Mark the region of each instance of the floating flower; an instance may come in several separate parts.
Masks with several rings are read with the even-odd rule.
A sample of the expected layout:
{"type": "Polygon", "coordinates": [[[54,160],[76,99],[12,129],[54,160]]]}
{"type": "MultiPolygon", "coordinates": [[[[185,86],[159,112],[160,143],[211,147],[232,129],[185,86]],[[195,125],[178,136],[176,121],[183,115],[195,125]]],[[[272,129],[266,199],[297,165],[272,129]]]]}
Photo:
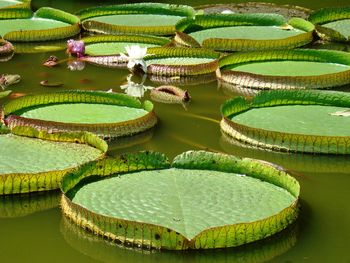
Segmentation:
{"type": "Polygon", "coordinates": [[[139,98],[143,97],[146,90],[154,89],[152,88],[154,87],[142,85],[144,84],[146,74],[145,76],[144,74],[144,78],[143,78],[141,83],[136,83],[131,80],[132,74],[130,74],[127,78],[127,84],[121,85],[120,88],[125,91],[126,94],[133,97],[137,97],[139,98]]]}
{"type": "Polygon", "coordinates": [[[137,67],[141,67],[144,73],[147,73],[147,66],[145,60],[144,62],[144,58],[147,54],[147,47],[145,47],[143,48],[138,45],[133,45],[129,46],[126,46],[125,48],[128,55],[123,54],[125,53],[120,53],[121,57],[126,59],[128,60],[128,64],[127,65],[128,69],[133,70],[137,69],[137,67]]]}
{"type": "Polygon", "coordinates": [[[85,54],[85,45],[83,41],[79,41],[71,39],[67,41],[67,48],[66,53],[70,54],[71,55],[75,56],[79,58],[84,56],[85,54]]]}

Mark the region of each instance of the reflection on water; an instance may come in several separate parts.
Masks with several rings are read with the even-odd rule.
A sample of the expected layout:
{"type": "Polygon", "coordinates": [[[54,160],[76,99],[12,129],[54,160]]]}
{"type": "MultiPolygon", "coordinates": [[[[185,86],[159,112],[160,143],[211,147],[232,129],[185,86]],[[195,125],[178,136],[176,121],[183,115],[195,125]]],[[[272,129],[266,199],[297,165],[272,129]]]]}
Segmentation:
{"type": "Polygon", "coordinates": [[[0,218],[8,218],[23,217],[35,213],[43,211],[54,208],[59,206],[60,192],[58,191],[51,191],[47,192],[24,194],[14,195],[0,196],[0,218]]]}
{"type": "Polygon", "coordinates": [[[242,143],[223,133],[222,134],[219,143],[226,153],[237,155],[244,157],[250,157],[254,156],[254,158],[261,159],[277,164],[292,171],[296,171],[299,173],[331,173],[338,174],[342,173],[347,174],[350,170],[350,156],[346,155],[317,155],[311,154],[275,152],[261,149],[242,143]]]}
{"type": "Polygon", "coordinates": [[[68,244],[75,249],[87,256],[102,262],[132,262],[136,263],[159,262],[189,262],[212,263],[241,262],[239,263],[256,263],[268,261],[284,253],[294,246],[297,240],[298,226],[294,224],[284,231],[265,240],[242,246],[236,248],[195,251],[168,251],[142,250],[138,248],[133,248],[121,247],[110,241],[98,236],[79,227],[63,216],[60,227],[61,233],[68,244]]]}
{"type": "Polygon", "coordinates": [[[144,85],[145,82],[147,78],[147,74],[143,74],[141,80],[138,80],[138,82],[135,82],[132,80],[133,74],[129,74],[127,77],[127,83],[120,86],[120,87],[127,95],[138,98],[142,98],[147,90],[149,90],[153,89],[153,87],[144,85]]]}

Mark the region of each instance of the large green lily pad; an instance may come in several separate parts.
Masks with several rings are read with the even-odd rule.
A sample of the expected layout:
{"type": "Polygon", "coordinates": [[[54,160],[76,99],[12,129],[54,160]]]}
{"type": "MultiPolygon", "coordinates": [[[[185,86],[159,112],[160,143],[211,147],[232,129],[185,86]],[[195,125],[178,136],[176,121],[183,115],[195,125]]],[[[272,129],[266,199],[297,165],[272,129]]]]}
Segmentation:
{"type": "Polygon", "coordinates": [[[63,131],[89,131],[103,137],[116,137],[130,135],[147,130],[156,124],[157,119],[153,111],[153,104],[147,101],[143,104],[138,100],[123,94],[88,91],[65,91],[54,93],[33,95],[24,97],[8,102],[4,107],[7,118],[8,126],[12,128],[18,126],[34,126],[46,131],[54,130],[63,131]]]}
{"type": "Polygon", "coordinates": [[[341,154],[350,154],[350,133],[347,128],[350,124],[349,114],[350,98],[347,93],[337,92],[309,91],[295,91],[287,90],[285,91],[275,91],[259,93],[250,103],[241,97],[227,101],[222,107],[222,111],[223,119],[221,123],[221,127],[223,132],[237,140],[256,146],[276,150],[298,152],[341,154]]]}
{"type": "Polygon", "coordinates": [[[240,175],[216,171],[191,170],[172,168],[172,169],[138,172],[119,177],[110,178],[83,186],[79,190],[72,199],[73,202],[82,206],[97,214],[134,221],[145,222],[173,229],[189,239],[193,239],[201,230],[221,225],[236,223],[242,223],[260,220],[277,213],[290,205],[295,201],[295,197],[288,192],[274,185],[265,183],[258,179],[240,175]],[[139,205],[140,200],[148,206],[146,211],[144,205],[139,205]],[[145,189],[138,197],[140,188],[145,189]],[[201,211],[206,211],[204,217],[201,211]]]}
{"type": "Polygon", "coordinates": [[[0,165],[1,175],[16,173],[36,173],[45,172],[53,170],[64,170],[75,166],[82,163],[96,159],[101,155],[101,151],[88,145],[67,143],[52,142],[43,140],[39,140],[32,138],[28,138],[9,134],[0,136],[0,141],[2,156],[0,165]]]}
{"type": "Polygon", "coordinates": [[[117,5],[98,7],[88,8],[80,11],[77,13],[83,21],[82,25],[86,30],[101,33],[114,34],[127,33],[157,35],[170,35],[175,33],[175,25],[180,21],[185,18],[194,16],[194,10],[188,6],[174,5],[155,3],[138,3],[136,4],[117,5]]]}
{"type": "Polygon", "coordinates": [[[192,42],[196,42],[205,47],[225,51],[238,51],[261,50],[277,49],[288,48],[288,49],[298,47],[309,43],[313,40],[312,33],[314,27],[312,24],[300,18],[293,18],[287,23],[283,16],[272,14],[251,13],[247,14],[219,14],[199,15],[194,19],[188,19],[178,23],[177,30],[184,31],[189,35],[187,37],[183,34],[174,39],[180,42],[191,42],[187,38],[193,38],[192,42]]]}
{"type": "Polygon", "coordinates": [[[126,52],[125,48],[128,46],[137,45],[141,47],[148,47],[146,48],[159,47],[167,44],[171,41],[169,39],[161,37],[150,36],[130,35],[101,35],[97,36],[86,37],[81,40],[85,42],[85,52],[87,55],[98,56],[114,55],[118,55],[126,52]]]}
{"type": "Polygon", "coordinates": [[[147,65],[147,69],[148,73],[156,75],[171,76],[190,76],[195,75],[208,74],[216,71],[218,67],[218,62],[219,54],[210,50],[198,48],[152,48],[152,55],[147,56],[145,59],[147,65]]]}
{"type": "Polygon", "coordinates": [[[26,111],[19,115],[20,117],[49,121],[69,123],[82,123],[86,124],[103,123],[109,123],[122,122],[136,119],[148,114],[148,111],[140,108],[133,108],[125,106],[101,104],[77,103],[72,104],[64,104],[50,105],[36,108],[26,111]]]}
{"type": "Polygon", "coordinates": [[[278,14],[283,16],[288,19],[295,17],[299,17],[305,19],[308,17],[311,12],[311,10],[303,7],[290,5],[284,5],[272,3],[258,2],[247,2],[243,3],[239,2],[238,3],[220,4],[213,4],[196,6],[195,9],[199,12],[203,12],[206,14],[219,14],[223,12],[230,13],[230,12],[235,13],[263,13],[278,14]]]}
{"type": "Polygon", "coordinates": [[[61,39],[76,35],[80,32],[79,19],[71,14],[52,8],[40,8],[32,17],[28,18],[0,19],[0,34],[5,39],[12,41],[40,41],[61,39]]]}
{"type": "Polygon", "coordinates": [[[212,38],[216,38],[239,39],[244,39],[267,40],[278,39],[296,36],[304,31],[300,31],[302,30],[294,29],[286,30],[280,27],[272,26],[266,26],[262,27],[258,26],[237,26],[233,27],[227,27],[207,29],[192,33],[189,35],[197,41],[202,44],[205,39],[212,38]]]}
{"type": "Polygon", "coordinates": [[[270,165],[255,160],[241,159],[231,156],[206,152],[187,152],[176,157],[171,168],[167,168],[169,165],[163,155],[148,152],[121,156],[116,159],[107,159],[85,165],[73,174],[66,176],[62,182],[62,189],[66,196],[61,200],[64,213],[80,225],[110,238],[143,246],[171,249],[206,248],[214,248],[236,246],[266,237],[283,229],[295,219],[297,211],[296,207],[299,191],[298,183],[291,177],[270,165]],[[103,178],[117,173],[123,173],[122,175],[103,178]],[[102,180],[92,180],[96,175],[102,180]]]}
{"type": "Polygon", "coordinates": [[[82,164],[99,158],[106,152],[107,148],[106,143],[92,134],[84,133],[52,133],[40,132],[32,128],[24,127],[17,127],[12,130],[13,134],[6,134],[0,135],[0,143],[2,155],[0,162],[0,195],[5,194],[23,193],[56,189],[61,178],[65,174],[70,170],[82,164]]]}
{"type": "Polygon", "coordinates": [[[160,251],[136,248],[126,248],[117,244],[112,241],[108,241],[99,236],[85,230],[73,223],[65,217],[63,217],[60,226],[60,231],[64,239],[69,246],[92,259],[105,262],[114,262],[116,258],[123,262],[129,260],[132,256],[134,263],[152,263],[156,261],[163,261],[169,263],[176,263],[185,260],[191,260],[195,257],[196,261],[203,263],[222,263],[231,262],[250,263],[265,262],[285,253],[295,245],[297,241],[298,228],[297,225],[293,225],[281,233],[275,235],[267,240],[265,240],[230,249],[224,249],[220,251],[216,250],[198,251],[192,251],[189,253],[164,253],[160,251]]]}
{"type": "Polygon", "coordinates": [[[220,60],[221,72],[218,76],[222,81],[245,88],[264,89],[296,89],[327,88],[345,85],[350,83],[350,56],[347,52],[327,50],[315,50],[299,49],[297,50],[253,52],[249,52],[238,54],[233,54],[223,58],[220,60]]]}
{"type": "Polygon", "coordinates": [[[308,61],[269,61],[268,63],[264,62],[256,62],[244,64],[232,67],[231,70],[256,74],[272,76],[315,76],[327,74],[332,74],[345,71],[350,70],[350,66],[341,64],[333,63],[328,63],[308,61]]]}

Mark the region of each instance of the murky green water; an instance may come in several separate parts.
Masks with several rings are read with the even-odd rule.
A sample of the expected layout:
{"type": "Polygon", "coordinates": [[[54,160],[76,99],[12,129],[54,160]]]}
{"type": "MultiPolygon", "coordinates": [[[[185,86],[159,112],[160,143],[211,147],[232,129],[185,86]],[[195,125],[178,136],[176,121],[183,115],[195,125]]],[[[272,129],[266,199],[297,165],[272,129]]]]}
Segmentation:
{"type": "MultiPolygon", "coordinates": [[[[301,212],[299,220],[293,227],[271,239],[234,249],[192,252],[158,252],[154,253],[135,251],[112,246],[103,240],[78,229],[62,217],[58,205],[59,193],[55,192],[27,197],[0,197],[0,262],[156,262],[166,263],[171,262],[264,262],[350,262],[350,254],[348,250],[350,237],[350,210],[349,206],[350,164],[350,157],[336,156],[292,155],[262,151],[231,144],[221,133],[219,127],[220,114],[219,110],[220,104],[235,94],[224,89],[215,81],[202,84],[181,87],[189,90],[193,100],[186,110],[180,105],[174,105],[155,103],[156,112],[160,119],[160,123],[154,130],[130,139],[121,140],[112,144],[110,154],[118,154],[126,151],[151,150],[164,152],[171,158],[184,151],[192,149],[207,149],[239,155],[262,159],[276,163],[289,169],[301,184],[301,212]]],[[[67,56],[63,52],[17,55],[8,62],[0,64],[0,73],[17,74],[22,75],[22,81],[11,88],[16,93],[34,93],[52,91],[63,89],[105,90],[112,89],[121,93],[119,86],[126,82],[127,70],[108,69],[87,65],[83,71],[70,71],[63,65],[52,69],[41,66],[42,62],[50,55],[54,54],[60,58],[67,56]],[[39,82],[46,79],[54,82],[59,81],[64,83],[63,88],[47,88],[40,86],[39,82]]],[[[51,6],[73,11],[102,2],[87,0],[83,2],[67,0],[61,1],[33,0],[34,7],[51,6]]],[[[338,6],[348,4],[348,0],[334,1],[321,1],[284,0],[275,2],[302,5],[311,8],[318,8],[328,6],[338,6]]],[[[177,1],[178,3],[195,4],[199,2],[191,1],[177,1]]],[[[160,85],[147,80],[145,85],[156,86],[160,85]]],[[[200,4],[207,4],[213,1],[205,0],[200,4]]],[[[107,4],[117,1],[107,0],[103,2],[107,4]]],[[[144,98],[150,99],[148,92],[144,98]]]]}

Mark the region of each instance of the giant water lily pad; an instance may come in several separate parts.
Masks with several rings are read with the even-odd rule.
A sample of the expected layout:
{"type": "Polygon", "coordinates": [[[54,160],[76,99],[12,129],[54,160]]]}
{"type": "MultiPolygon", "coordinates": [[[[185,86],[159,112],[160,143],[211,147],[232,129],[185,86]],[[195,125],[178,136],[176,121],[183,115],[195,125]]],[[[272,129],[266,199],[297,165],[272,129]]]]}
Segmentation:
{"type": "Polygon", "coordinates": [[[146,48],[155,47],[159,47],[167,44],[171,41],[166,38],[151,36],[129,35],[103,35],[101,36],[96,36],[86,37],[81,40],[85,42],[85,54],[94,56],[117,55],[121,53],[125,53],[125,46],[137,45],[141,47],[148,47],[146,48]]]}
{"type": "Polygon", "coordinates": [[[12,41],[40,41],[61,39],[76,35],[80,32],[79,19],[75,16],[60,10],[45,7],[36,11],[32,17],[26,18],[0,19],[0,36],[2,36],[6,39],[12,41]]]}
{"type": "Polygon", "coordinates": [[[11,128],[18,126],[34,126],[46,131],[56,130],[61,131],[89,131],[103,137],[116,137],[130,135],[147,130],[155,125],[157,121],[151,102],[147,101],[143,104],[138,100],[123,94],[101,92],[95,91],[66,91],[62,92],[25,96],[11,101],[4,105],[4,111],[8,125],[11,128]]]}
{"type": "Polygon", "coordinates": [[[185,260],[190,260],[194,257],[202,263],[218,263],[235,262],[248,263],[265,262],[285,253],[296,244],[298,231],[297,225],[293,225],[284,231],[269,238],[261,241],[230,249],[217,250],[197,251],[192,251],[189,253],[163,253],[160,251],[144,249],[136,247],[126,249],[112,241],[108,241],[99,236],[85,230],[73,223],[65,217],[63,217],[60,226],[60,231],[67,244],[76,250],[94,260],[106,262],[114,262],[116,258],[124,262],[128,260],[132,257],[134,262],[151,263],[157,261],[161,261],[169,263],[174,263],[185,260]]]}
{"type": "Polygon", "coordinates": [[[257,2],[248,2],[244,3],[217,4],[211,5],[213,4],[197,6],[194,8],[199,12],[204,12],[205,14],[236,13],[264,13],[279,14],[284,16],[285,18],[290,19],[294,17],[299,17],[305,19],[308,17],[311,12],[311,10],[303,7],[290,5],[281,5],[273,3],[257,2]]]}
{"type": "Polygon", "coordinates": [[[305,45],[311,42],[313,38],[312,34],[314,27],[312,24],[300,18],[293,18],[287,23],[283,16],[272,14],[221,14],[199,15],[192,19],[188,19],[182,22],[177,25],[178,30],[186,32],[192,38],[204,47],[217,50],[232,51],[266,50],[273,49],[293,48],[305,45]]]}
{"type": "Polygon", "coordinates": [[[147,56],[145,59],[147,66],[147,72],[151,74],[157,75],[170,76],[188,76],[193,75],[208,74],[216,71],[218,67],[218,62],[219,54],[215,52],[209,50],[198,48],[199,49],[191,48],[193,49],[183,48],[152,48],[152,55],[147,56]]]}
{"type": "Polygon", "coordinates": [[[154,3],[139,3],[137,4],[115,5],[88,8],[80,11],[76,14],[81,17],[83,28],[89,31],[101,33],[114,34],[124,33],[158,35],[170,35],[175,33],[175,25],[181,20],[185,18],[194,16],[194,10],[189,6],[154,3]]]}
{"type": "Polygon", "coordinates": [[[135,245],[169,249],[204,249],[236,246],[264,238],[280,231],[295,220],[297,213],[297,202],[300,189],[297,181],[281,170],[261,161],[249,159],[241,159],[231,156],[200,151],[181,154],[175,158],[171,168],[164,156],[157,153],[128,154],[112,159],[107,159],[87,164],[63,179],[61,188],[65,194],[62,199],[63,212],[76,223],[106,237],[135,245]]]}
{"type": "Polygon", "coordinates": [[[339,8],[324,8],[316,11],[310,15],[309,20],[316,25],[317,30],[320,34],[322,38],[323,37],[329,38],[333,40],[340,41],[350,41],[350,7],[343,7],[339,8]]]}
{"type": "Polygon", "coordinates": [[[92,134],[86,133],[53,133],[41,132],[29,127],[17,127],[12,130],[12,134],[4,134],[0,135],[0,143],[2,155],[0,162],[0,195],[9,194],[23,193],[56,189],[61,178],[65,174],[73,168],[84,163],[100,158],[107,150],[107,146],[105,142],[92,134]]]}
{"type": "Polygon", "coordinates": [[[340,92],[308,91],[289,91],[278,91],[264,92],[257,95],[251,103],[240,97],[227,101],[222,107],[222,112],[223,118],[221,122],[221,128],[223,132],[237,140],[256,146],[274,150],[298,152],[338,154],[350,154],[350,132],[347,128],[350,124],[349,114],[350,98],[349,94],[340,92]]]}
{"type": "Polygon", "coordinates": [[[350,83],[350,55],[346,52],[326,50],[305,50],[299,49],[295,50],[251,52],[230,55],[220,60],[221,73],[219,77],[221,80],[238,86],[257,89],[294,89],[327,88],[345,85],[350,83]]]}

